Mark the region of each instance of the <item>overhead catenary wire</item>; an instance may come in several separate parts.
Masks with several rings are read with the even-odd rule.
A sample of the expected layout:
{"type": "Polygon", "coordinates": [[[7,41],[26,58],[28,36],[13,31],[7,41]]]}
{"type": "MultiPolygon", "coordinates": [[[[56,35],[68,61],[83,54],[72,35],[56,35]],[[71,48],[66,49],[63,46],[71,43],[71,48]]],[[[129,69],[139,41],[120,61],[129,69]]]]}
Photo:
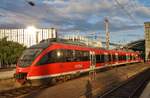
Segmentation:
{"type": "Polygon", "coordinates": [[[129,13],[126,9],[118,0],[114,0],[116,3],[126,14],[135,24],[139,24],[139,22],[135,20],[135,18],[130,14],[132,13],[129,13]]]}

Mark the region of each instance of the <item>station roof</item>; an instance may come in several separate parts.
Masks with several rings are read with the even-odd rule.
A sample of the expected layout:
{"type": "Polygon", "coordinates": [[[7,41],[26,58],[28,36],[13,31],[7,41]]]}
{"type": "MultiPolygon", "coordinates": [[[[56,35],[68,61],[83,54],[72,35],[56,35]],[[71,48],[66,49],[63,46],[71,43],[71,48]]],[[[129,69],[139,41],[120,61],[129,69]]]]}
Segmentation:
{"type": "Polygon", "coordinates": [[[125,48],[130,49],[137,51],[145,51],[145,40],[143,39],[141,39],[127,44],[123,47],[125,48]]]}

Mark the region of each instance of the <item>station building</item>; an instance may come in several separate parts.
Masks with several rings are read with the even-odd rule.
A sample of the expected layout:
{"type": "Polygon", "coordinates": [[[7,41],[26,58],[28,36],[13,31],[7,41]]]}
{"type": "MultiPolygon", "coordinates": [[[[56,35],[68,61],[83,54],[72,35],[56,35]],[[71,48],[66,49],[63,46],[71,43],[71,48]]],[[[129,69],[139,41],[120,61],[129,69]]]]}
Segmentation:
{"type": "Polygon", "coordinates": [[[28,47],[37,43],[41,41],[42,40],[49,38],[56,38],[57,36],[57,34],[56,29],[52,28],[36,28],[32,26],[30,27],[28,27],[24,29],[20,28],[0,28],[0,39],[5,38],[3,37],[7,37],[7,40],[17,42],[24,45],[28,47]]]}
{"type": "Polygon", "coordinates": [[[66,39],[74,41],[79,41],[86,44],[88,46],[97,47],[98,48],[102,48],[102,43],[100,39],[98,40],[93,40],[88,38],[81,35],[68,35],[63,37],[65,38],[63,39],[66,39]]]}

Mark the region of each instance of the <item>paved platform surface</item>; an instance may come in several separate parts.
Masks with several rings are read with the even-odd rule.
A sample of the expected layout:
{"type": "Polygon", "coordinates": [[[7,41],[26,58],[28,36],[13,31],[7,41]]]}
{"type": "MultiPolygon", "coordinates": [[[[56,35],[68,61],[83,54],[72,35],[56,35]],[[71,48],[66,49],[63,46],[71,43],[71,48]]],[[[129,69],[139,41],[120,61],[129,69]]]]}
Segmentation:
{"type": "Polygon", "coordinates": [[[3,79],[13,78],[15,71],[15,69],[10,69],[12,70],[1,71],[0,69],[0,80],[3,79]]]}
{"type": "Polygon", "coordinates": [[[36,91],[32,93],[22,97],[18,97],[21,98],[93,98],[91,97],[96,98],[98,97],[96,96],[105,90],[112,88],[118,85],[118,83],[119,83],[126,80],[132,76],[150,67],[143,64],[138,64],[141,66],[136,66],[137,64],[134,65],[131,65],[131,67],[127,67],[127,66],[119,68],[114,69],[109,71],[97,73],[97,74],[94,81],[89,81],[89,77],[87,76],[71,80],[67,82],[53,86],[47,88],[42,90],[36,91]]]}
{"type": "Polygon", "coordinates": [[[150,98],[150,82],[149,82],[146,87],[143,91],[140,97],[141,98],[150,98]]]}

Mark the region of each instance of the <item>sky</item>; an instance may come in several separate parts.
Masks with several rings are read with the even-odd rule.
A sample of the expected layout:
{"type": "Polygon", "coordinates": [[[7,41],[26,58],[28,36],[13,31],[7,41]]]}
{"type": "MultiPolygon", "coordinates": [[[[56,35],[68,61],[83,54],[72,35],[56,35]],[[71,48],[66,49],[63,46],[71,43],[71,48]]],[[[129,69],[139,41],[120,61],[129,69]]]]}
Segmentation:
{"type": "Polygon", "coordinates": [[[140,39],[144,39],[144,22],[150,21],[150,0],[0,0],[0,26],[2,27],[7,26],[26,27],[32,25],[39,28],[48,27],[53,27],[57,29],[60,36],[65,35],[76,34],[80,34],[84,36],[88,36],[86,35],[92,36],[91,33],[95,32],[97,38],[99,38],[100,37],[102,41],[105,41],[105,33],[104,20],[106,16],[109,21],[110,41],[114,43],[126,43],[140,39]],[[31,1],[34,2],[35,6],[32,6],[27,2],[31,1]]]}

